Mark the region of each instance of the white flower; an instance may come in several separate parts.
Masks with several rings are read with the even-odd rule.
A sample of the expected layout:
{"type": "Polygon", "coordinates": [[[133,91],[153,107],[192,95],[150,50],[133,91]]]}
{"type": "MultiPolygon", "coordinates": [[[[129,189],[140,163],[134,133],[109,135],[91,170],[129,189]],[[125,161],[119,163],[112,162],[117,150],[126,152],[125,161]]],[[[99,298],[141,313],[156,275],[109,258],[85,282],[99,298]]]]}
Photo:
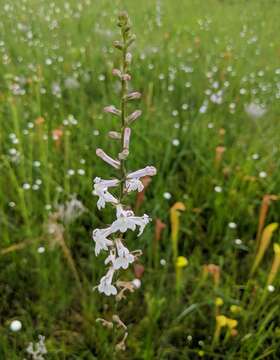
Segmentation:
{"type": "Polygon", "coordinates": [[[127,269],[130,263],[133,263],[135,258],[129,251],[122,243],[120,239],[116,239],[115,244],[116,244],[117,252],[118,256],[113,263],[113,266],[115,270],[120,269],[120,268],[127,269]]]}
{"type": "Polygon", "coordinates": [[[125,184],[127,192],[135,191],[136,190],[139,192],[143,191],[144,187],[143,183],[141,182],[140,178],[147,176],[154,176],[156,173],[156,168],[152,166],[148,166],[144,168],[131,173],[127,175],[125,184]]]}
{"type": "Polygon", "coordinates": [[[13,320],[10,324],[10,330],[14,332],[16,332],[20,331],[22,327],[22,323],[18,320],[13,320]]]}
{"type": "Polygon", "coordinates": [[[145,176],[151,176],[156,175],[156,168],[152,166],[148,166],[144,168],[131,173],[127,175],[128,180],[129,179],[133,179],[137,178],[138,179],[145,176]]]}
{"type": "Polygon", "coordinates": [[[98,286],[98,291],[101,293],[103,293],[108,296],[117,294],[117,290],[115,286],[111,284],[114,273],[115,270],[111,267],[108,271],[106,275],[101,278],[100,283],[98,286]]]}
{"type": "Polygon", "coordinates": [[[110,239],[106,238],[112,233],[110,228],[111,227],[104,229],[95,229],[92,234],[93,239],[95,242],[95,255],[97,256],[100,252],[102,250],[108,250],[108,246],[112,246],[113,244],[113,243],[110,239]]]}
{"type": "Polygon", "coordinates": [[[125,183],[127,192],[135,191],[137,190],[139,192],[143,191],[144,187],[143,183],[138,179],[127,179],[125,183]]]}
{"type": "Polygon", "coordinates": [[[118,185],[119,181],[119,180],[116,179],[112,180],[103,180],[97,177],[94,180],[94,194],[98,196],[99,198],[97,202],[97,206],[99,210],[105,207],[106,202],[114,203],[118,203],[118,201],[113,195],[108,192],[108,187],[112,187],[118,185]]]}
{"type": "Polygon", "coordinates": [[[260,105],[256,103],[253,102],[245,106],[245,110],[247,114],[251,117],[256,119],[260,118],[265,114],[267,110],[266,109],[263,105],[260,105]]]}
{"type": "Polygon", "coordinates": [[[121,208],[121,206],[117,206],[117,220],[114,221],[111,226],[111,232],[115,232],[119,231],[123,233],[130,229],[135,232],[136,226],[139,226],[139,231],[138,236],[139,236],[143,233],[145,226],[149,223],[150,219],[145,213],[142,217],[133,216],[135,214],[131,211],[126,211],[121,208]]]}

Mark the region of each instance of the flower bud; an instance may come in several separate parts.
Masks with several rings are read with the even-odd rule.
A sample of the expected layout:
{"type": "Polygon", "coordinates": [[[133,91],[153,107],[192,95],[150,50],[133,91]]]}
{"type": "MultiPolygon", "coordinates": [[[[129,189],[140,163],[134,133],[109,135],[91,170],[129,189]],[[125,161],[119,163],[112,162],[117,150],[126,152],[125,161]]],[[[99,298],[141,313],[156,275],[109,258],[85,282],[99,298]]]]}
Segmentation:
{"type": "Polygon", "coordinates": [[[112,158],[105,153],[102,149],[98,148],[97,150],[96,148],[96,155],[99,157],[104,161],[115,168],[118,169],[120,168],[120,162],[117,160],[112,159],[112,158]]]}
{"type": "Polygon", "coordinates": [[[121,78],[122,75],[121,70],[114,68],[112,71],[113,76],[117,76],[117,77],[121,78]]]}
{"type": "Polygon", "coordinates": [[[122,76],[122,80],[125,81],[130,81],[131,80],[131,76],[128,74],[123,74],[122,76]]]}
{"type": "Polygon", "coordinates": [[[108,134],[109,138],[116,140],[120,140],[121,138],[121,133],[114,131],[110,131],[108,134]]]}
{"type": "Polygon", "coordinates": [[[113,114],[114,115],[119,117],[120,115],[121,117],[121,111],[114,106],[112,105],[108,106],[107,105],[104,109],[104,112],[113,114]]]}
{"type": "Polygon", "coordinates": [[[141,117],[142,112],[141,110],[137,110],[135,111],[129,115],[126,119],[126,123],[129,124],[130,124],[136,120],[140,115],[141,117]]]}
{"type": "Polygon", "coordinates": [[[132,92],[128,94],[124,97],[124,101],[125,100],[127,101],[141,98],[141,93],[139,92],[132,92]]]}
{"type": "Polygon", "coordinates": [[[123,147],[123,148],[128,150],[129,148],[130,137],[131,133],[131,129],[127,127],[126,127],[124,131],[123,147]]]}
{"type": "Polygon", "coordinates": [[[129,153],[129,150],[127,149],[122,149],[124,150],[120,153],[118,155],[119,160],[124,160],[128,157],[129,153]]]}
{"type": "Polygon", "coordinates": [[[123,45],[119,40],[118,42],[117,40],[113,42],[113,46],[116,48],[120,50],[123,50],[123,45]]]}

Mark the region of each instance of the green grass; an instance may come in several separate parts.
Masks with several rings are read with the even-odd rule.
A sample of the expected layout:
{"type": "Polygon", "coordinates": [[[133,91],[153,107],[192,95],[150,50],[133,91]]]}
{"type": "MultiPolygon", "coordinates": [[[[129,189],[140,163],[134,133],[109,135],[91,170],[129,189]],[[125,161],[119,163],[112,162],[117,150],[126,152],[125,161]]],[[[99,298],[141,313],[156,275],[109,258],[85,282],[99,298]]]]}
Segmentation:
{"type": "MultiPolygon", "coordinates": [[[[253,278],[248,276],[255,257],[259,210],[264,194],[280,195],[279,151],[280,135],[280,69],[279,65],[280,49],[280,2],[271,0],[184,0],[117,1],[95,0],[13,1],[0,3],[0,312],[0,360],[14,360],[28,358],[25,349],[30,341],[37,341],[38,334],[45,335],[48,352],[45,359],[200,359],[280,359],[279,275],[274,282],[275,292],[267,292],[266,283],[273,258],[273,249],[271,245],[253,278]],[[114,214],[109,210],[97,212],[96,197],[92,196],[92,180],[96,175],[105,178],[113,174],[94,153],[99,146],[112,155],[116,150],[105,134],[110,130],[118,130],[118,122],[101,112],[105,105],[118,103],[117,82],[110,73],[119,62],[118,52],[112,50],[111,42],[118,37],[116,19],[118,11],[125,8],[129,12],[137,38],[132,67],[133,87],[144,94],[139,105],[144,115],[135,123],[128,165],[131,171],[149,164],[158,167],[158,175],[152,179],[139,213],[147,213],[167,224],[159,243],[155,246],[155,221],[148,226],[140,239],[129,237],[128,244],[131,249],[142,248],[144,253],[140,261],[145,267],[141,288],[116,305],[114,298],[107,298],[92,290],[104,272],[103,257],[95,257],[91,233],[92,229],[111,222],[114,214]],[[81,283],[80,287],[60,243],[45,231],[51,215],[59,204],[64,204],[75,193],[87,210],[64,228],[63,238],[72,255],[81,283]],[[187,258],[190,264],[183,269],[181,289],[176,292],[169,209],[178,201],[185,203],[186,211],[181,213],[178,246],[178,254],[187,258]],[[128,327],[127,351],[115,354],[116,335],[94,321],[99,317],[109,318],[116,310],[128,327]],[[224,300],[220,313],[238,320],[236,336],[226,337],[226,329],[222,329],[219,343],[212,345],[215,326],[215,300],[218,296],[224,300]],[[198,112],[204,100],[210,97],[204,92],[211,87],[207,74],[222,87],[227,82],[221,105],[210,103],[205,114],[198,112]],[[268,111],[261,119],[251,119],[244,110],[245,104],[258,100],[265,105],[268,111]],[[221,270],[220,284],[215,288],[211,277],[204,281],[203,266],[207,264],[217,264],[221,270]],[[219,167],[215,166],[215,150],[218,145],[226,148],[219,167]],[[21,320],[23,327],[18,333],[11,332],[9,326],[13,319],[21,320]],[[60,128],[63,133],[59,143],[53,140],[53,132],[60,128]],[[231,305],[242,306],[242,312],[237,315],[230,312],[231,305]],[[66,85],[75,77],[78,81],[79,87],[70,89],[66,85]],[[75,125],[64,125],[70,114],[79,122],[75,125]],[[59,97],[53,93],[56,83],[60,87],[59,97]],[[223,192],[215,192],[214,186],[222,186],[223,192]],[[40,246],[46,247],[43,255],[37,251],[40,246]],[[236,104],[234,113],[230,112],[230,103],[236,104]],[[228,228],[231,221],[238,225],[235,229],[228,228]],[[172,145],[172,139],[179,139],[179,146],[172,145]],[[163,195],[166,191],[172,195],[168,201],[163,195]],[[32,186],[28,191],[22,187],[26,183],[32,186]],[[268,174],[264,179],[258,175],[263,171],[268,174]],[[14,245],[20,245],[8,252],[4,251],[14,245]],[[161,258],[167,261],[165,267],[160,264],[161,258]],[[84,169],[85,175],[79,175],[78,169],[84,169]],[[241,239],[243,244],[236,244],[234,239],[241,239]],[[44,117],[42,125],[35,120],[44,117]],[[69,177],[69,168],[76,172],[69,177]],[[260,154],[255,161],[252,154],[260,154]]],[[[279,222],[280,201],[271,201],[266,223],[279,222]]],[[[135,276],[131,270],[123,274],[123,278],[132,280],[135,276]]],[[[279,228],[273,235],[272,242],[279,242],[279,228]]]]}

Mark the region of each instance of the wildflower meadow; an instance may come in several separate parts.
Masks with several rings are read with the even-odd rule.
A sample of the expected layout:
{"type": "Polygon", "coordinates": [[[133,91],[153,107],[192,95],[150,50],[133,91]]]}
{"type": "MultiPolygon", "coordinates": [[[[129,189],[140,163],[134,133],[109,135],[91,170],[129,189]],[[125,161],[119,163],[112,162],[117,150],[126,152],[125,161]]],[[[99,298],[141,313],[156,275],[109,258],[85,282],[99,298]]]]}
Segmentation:
{"type": "Polygon", "coordinates": [[[280,147],[280,0],[274,0],[97,0],[8,0],[0,2],[0,354],[0,360],[209,360],[280,360],[280,147]]]}

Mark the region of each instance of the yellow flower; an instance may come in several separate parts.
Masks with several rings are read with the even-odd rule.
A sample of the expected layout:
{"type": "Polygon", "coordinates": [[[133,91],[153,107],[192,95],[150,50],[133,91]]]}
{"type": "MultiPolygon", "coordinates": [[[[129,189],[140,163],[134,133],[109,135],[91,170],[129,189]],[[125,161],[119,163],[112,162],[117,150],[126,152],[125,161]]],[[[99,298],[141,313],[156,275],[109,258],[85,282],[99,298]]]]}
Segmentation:
{"type": "Polygon", "coordinates": [[[216,320],[217,324],[219,327],[223,327],[227,325],[227,317],[223,315],[218,315],[217,317],[216,315],[216,320]]]}
{"type": "Polygon", "coordinates": [[[178,268],[182,268],[187,266],[188,265],[188,261],[187,258],[186,258],[183,256],[179,256],[178,258],[177,256],[176,267],[178,268]]]}
{"type": "Polygon", "coordinates": [[[231,305],[230,310],[232,313],[240,313],[242,311],[242,307],[235,305],[231,305]]]}
{"type": "Polygon", "coordinates": [[[270,224],[264,228],[262,235],[257,253],[255,259],[254,263],[251,270],[251,275],[253,275],[262,260],[265,253],[271,241],[272,236],[275,231],[278,227],[279,224],[277,223],[272,223],[270,224]]]}
{"type": "Polygon", "coordinates": [[[171,231],[172,246],[174,263],[176,261],[178,249],[178,240],[180,224],[180,220],[179,219],[180,215],[180,211],[184,211],[186,210],[185,205],[181,202],[177,202],[171,207],[170,211],[171,231]]]}
{"type": "Polygon", "coordinates": [[[218,296],[215,300],[215,305],[218,306],[222,306],[224,303],[223,299],[219,297],[218,296]]]}
{"type": "Polygon", "coordinates": [[[276,255],[280,255],[280,245],[278,243],[274,243],[273,247],[275,254],[276,255]]]}
{"type": "Polygon", "coordinates": [[[227,318],[226,323],[226,325],[231,329],[235,329],[233,328],[237,327],[238,323],[238,321],[234,319],[227,318]]]}

